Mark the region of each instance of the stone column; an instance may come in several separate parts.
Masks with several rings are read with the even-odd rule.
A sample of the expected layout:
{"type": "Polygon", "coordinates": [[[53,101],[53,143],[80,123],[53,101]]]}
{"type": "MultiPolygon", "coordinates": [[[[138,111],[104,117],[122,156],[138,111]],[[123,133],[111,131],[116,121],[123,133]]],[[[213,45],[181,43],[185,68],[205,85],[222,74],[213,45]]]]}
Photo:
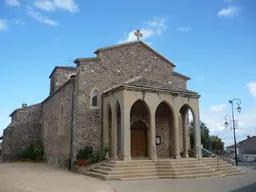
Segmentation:
{"type": "Polygon", "coordinates": [[[131,149],[130,132],[130,106],[123,102],[121,108],[121,137],[122,147],[123,159],[124,161],[129,160],[131,160],[131,149]]]}
{"type": "Polygon", "coordinates": [[[156,133],[155,118],[155,109],[152,110],[151,108],[150,125],[150,147],[149,145],[150,151],[149,149],[150,153],[150,156],[152,160],[156,160],[157,159],[156,148],[156,133]]]}
{"type": "Polygon", "coordinates": [[[112,145],[111,143],[112,147],[112,157],[110,158],[114,159],[118,159],[117,154],[117,108],[114,104],[112,107],[112,131],[111,129],[112,137],[112,145]]]}
{"type": "Polygon", "coordinates": [[[187,158],[189,157],[188,152],[188,141],[187,137],[188,131],[188,110],[184,111],[182,113],[182,121],[183,137],[183,143],[184,157],[187,158]]]}
{"type": "Polygon", "coordinates": [[[197,158],[201,158],[202,156],[201,149],[197,146],[201,146],[201,136],[200,123],[199,108],[198,106],[197,110],[193,111],[195,112],[194,117],[194,145],[196,153],[197,158]]]}
{"type": "Polygon", "coordinates": [[[181,158],[180,153],[180,133],[179,118],[179,112],[176,112],[174,115],[174,123],[173,121],[174,127],[174,141],[175,141],[174,143],[175,153],[174,157],[177,159],[181,158]]]}
{"type": "Polygon", "coordinates": [[[104,148],[107,144],[108,147],[108,108],[105,104],[103,107],[103,146],[104,148]]]}

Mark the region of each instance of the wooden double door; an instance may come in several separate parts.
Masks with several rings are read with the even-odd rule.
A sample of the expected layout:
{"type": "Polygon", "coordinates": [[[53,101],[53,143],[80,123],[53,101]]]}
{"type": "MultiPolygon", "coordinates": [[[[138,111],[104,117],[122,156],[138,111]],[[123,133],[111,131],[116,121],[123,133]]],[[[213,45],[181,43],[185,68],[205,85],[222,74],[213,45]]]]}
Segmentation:
{"type": "Polygon", "coordinates": [[[147,156],[148,146],[148,141],[147,126],[141,121],[137,121],[133,123],[131,127],[131,156],[134,157],[143,157],[147,156]]]}

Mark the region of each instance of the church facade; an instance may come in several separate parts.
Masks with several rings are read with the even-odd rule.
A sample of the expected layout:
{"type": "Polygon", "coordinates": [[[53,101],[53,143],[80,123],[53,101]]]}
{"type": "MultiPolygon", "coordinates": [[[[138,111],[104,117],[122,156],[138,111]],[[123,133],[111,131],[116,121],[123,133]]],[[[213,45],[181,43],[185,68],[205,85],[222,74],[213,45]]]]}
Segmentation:
{"type": "MultiPolygon", "coordinates": [[[[17,109],[11,114],[12,122],[4,131],[3,138],[3,157],[7,160],[18,158],[22,148],[35,138],[41,138],[44,144],[45,158],[47,162],[64,168],[68,167],[68,162],[75,159],[76,153],[81,147],[92,146],[95,150],[107,146],[111,148],[110,159],[130,160],[140,158],[155,158],[156,155],[165,158],[181,158],[181,151],[187,158],[190,147],[188,123],[188,111],[192,111],[195,137],[194,146],[201,146],[200,129],[199,101],[200,95],[193,91],[187,89],[187,82],[190,78],[174,71],[176,65],[158,53],[142,41],[136,41],[98,49],[95,51],[96,57],[92,58],[77,58],[74,62],[77,67],[66,67],[56,66],[50,76],[50,94],[45,100],[38,104],[17,109]]],[[[200,156],[199,152],[195,154],[200,156]]]]}

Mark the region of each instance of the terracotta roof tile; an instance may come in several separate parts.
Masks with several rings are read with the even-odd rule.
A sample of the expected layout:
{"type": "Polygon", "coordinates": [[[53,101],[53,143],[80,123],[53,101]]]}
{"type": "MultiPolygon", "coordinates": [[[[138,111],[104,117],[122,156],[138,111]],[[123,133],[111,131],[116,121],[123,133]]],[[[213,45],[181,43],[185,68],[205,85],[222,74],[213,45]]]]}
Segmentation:
{"type": "Polygon", "coordinates": [[[180,93],[182,93],[192,95],[198,95],[199,97],[199,94],[193,91],[185,89],[177,88],[173,87],[173,85],[169,84],[163,84],[156,81],[151,80],[146,78],[142,76],[138,76],[136,77],[131,79],[119,85],[112,87],[112,88],[105,91],[104,92],[104,93],[117,89],[121,87],[129,87],[144,88],[148,89],[157,90],[165,92],[180,93]]]}

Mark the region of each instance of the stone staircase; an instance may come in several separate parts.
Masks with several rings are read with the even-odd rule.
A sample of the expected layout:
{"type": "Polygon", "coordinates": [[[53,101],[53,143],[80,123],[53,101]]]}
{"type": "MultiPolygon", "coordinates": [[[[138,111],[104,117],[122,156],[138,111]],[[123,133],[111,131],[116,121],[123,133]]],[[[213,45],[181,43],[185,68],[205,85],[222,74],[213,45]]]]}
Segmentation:
{"type": "Polygon", "coordinates": [[[202,158],[201,161],[205,164],[213,169],[217,172],[221,172],[219,173],[224,176],[234,175],[243,174],[243,172],[238,168],[234,166],[233,166],[225,161],[221,160],[223,159],[211,158],[202,158]]]}
{"type": "Polygon", "coordinates": [[[150,160],[142,160],[122,161],[112,161],[112,160],[107,162],[100,164],[102,165],[97,166],[89,171],[87,171],[88,176],[92,176],[107,180],[117,179],[120,180],[139,179],[154,178],[158,178],[157,168],[154,162],[150,160]]]}
{"type": "Polygon", "coordinates": [[[91,176],[99,178],[106,180],[125,180],[138,179],[161,178],[167,178],[176,179],[191,178],[214,177],[219,177],[229,175],[239,174],[242,172],[222,160],[217,161],[217,158],[205,158],[198,161],[196,158],[182,158],[180,159],[160,159],[158,163],[158,161],[153,162],[152,160],[143,160],[121,161],[117,161],[111,160],[103,163],[89,170],[87,170],[85,174],[91,176]]]}
{"type": "Polygon", "coordinates": [[[221,174],[210,167],[194,158],[186,158],[184,159],[176,159],[160,160],[159,165],[159,178],[171,178],[175,179],[190,178],[212,177],[222,176],[221,175],[221,174]]]}

